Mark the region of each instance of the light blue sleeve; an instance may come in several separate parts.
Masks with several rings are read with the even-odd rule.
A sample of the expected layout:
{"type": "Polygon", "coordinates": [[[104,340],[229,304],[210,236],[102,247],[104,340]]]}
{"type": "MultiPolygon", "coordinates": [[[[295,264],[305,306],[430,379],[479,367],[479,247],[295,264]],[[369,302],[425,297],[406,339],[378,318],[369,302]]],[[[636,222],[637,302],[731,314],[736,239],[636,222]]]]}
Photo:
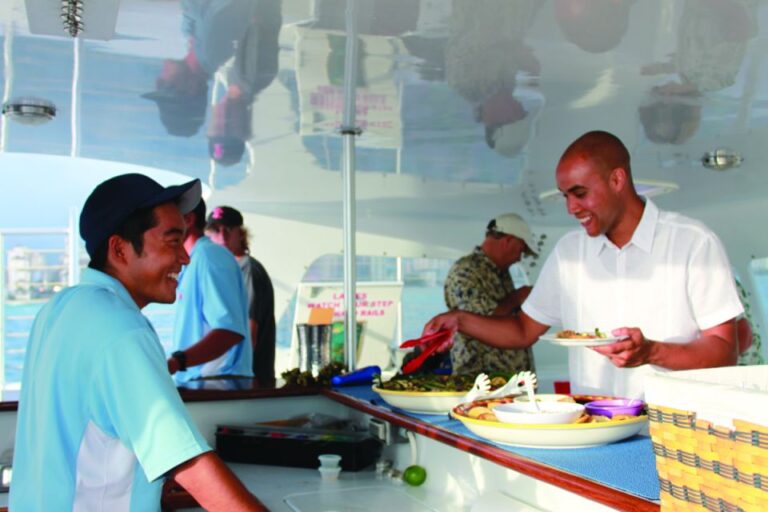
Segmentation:
{"type": "Polygon", "coordinates": [[[224,329],[232,331],[246,337],[248,333],[247,310],[247,301],[241,272],[233,256],[228,253],[224,254],[212,253],[206,263],[207,268],[199,269],[200,285],[202,296],[202,313],[205,320],[211,329],[224,329]],[[229,257],[231,261],[224,259],[229,257]]]}
{"type": "Polygon", "coordinates": [[[117,339],[112,340],[95,372],[93,386],[94,393],[91,403],[98,426],[107,433],[112,432],[135,454],[149,481],[153,481],[178,465],[211,449],[191,419],[168,372],[166,360],[162,348],[153,332],[148,329],[137,329],[125,333],[117,339]]]}

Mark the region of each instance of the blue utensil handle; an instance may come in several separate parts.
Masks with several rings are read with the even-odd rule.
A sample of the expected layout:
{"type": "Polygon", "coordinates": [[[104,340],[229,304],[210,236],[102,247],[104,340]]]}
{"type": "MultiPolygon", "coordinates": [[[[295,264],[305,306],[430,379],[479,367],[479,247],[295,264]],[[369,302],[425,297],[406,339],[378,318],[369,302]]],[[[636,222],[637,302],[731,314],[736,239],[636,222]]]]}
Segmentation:
{"type": "Polygon", "coordinates": [[[331,382],[332,386],[338,386],[368,384],[372,382],[375,375],[381,374],[381,368],[376,365],[371,365],[343,375],[339,375],[332,377],[331,382]]]}

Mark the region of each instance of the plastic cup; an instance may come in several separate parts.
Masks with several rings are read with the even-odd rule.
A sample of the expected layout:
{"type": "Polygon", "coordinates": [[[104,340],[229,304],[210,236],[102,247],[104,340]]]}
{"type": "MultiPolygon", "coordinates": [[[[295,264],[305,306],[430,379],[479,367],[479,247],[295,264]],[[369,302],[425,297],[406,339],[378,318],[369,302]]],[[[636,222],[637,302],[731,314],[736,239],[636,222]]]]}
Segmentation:
{"type": "Polygon", "coordinates": [[[338,468],[341,460],[341,456],[336,454],[320,454],[318,458],[321,468],[327,468],[329,469],[338,468]]]}
{"type": "Polygon", "coordinates": [[[341,469],[340,467],[326,467],[320,466],[318,469],[321,474],[322,479],[325,481],[333,481],[338,480],[341,469]]]}

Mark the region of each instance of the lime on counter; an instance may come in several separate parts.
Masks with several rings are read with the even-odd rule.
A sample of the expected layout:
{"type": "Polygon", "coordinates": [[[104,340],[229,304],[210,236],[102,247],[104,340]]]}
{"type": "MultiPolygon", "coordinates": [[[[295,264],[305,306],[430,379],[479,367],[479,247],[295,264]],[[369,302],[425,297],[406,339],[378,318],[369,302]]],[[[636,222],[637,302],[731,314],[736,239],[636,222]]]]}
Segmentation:
{"type": "Polygon", "coordinates": [[[427,477],[427,473],[425,468],[419,465],[412,465],[406,468],[402,476],[403,480],[410,485],[414,486],[418,486],[424,483],[427,477]]]}

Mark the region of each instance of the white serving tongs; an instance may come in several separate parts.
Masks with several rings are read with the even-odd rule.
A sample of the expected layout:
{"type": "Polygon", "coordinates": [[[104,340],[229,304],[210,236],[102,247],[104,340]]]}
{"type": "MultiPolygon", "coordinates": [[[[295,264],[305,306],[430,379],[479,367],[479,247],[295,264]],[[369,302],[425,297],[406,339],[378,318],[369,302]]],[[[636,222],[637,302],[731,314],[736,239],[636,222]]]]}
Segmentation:
{"type": "Polygon", "coordinates": [[[464,397],[463,402],[471,402],[476,400],[492,398],[497,398],[515,394],[522,394],[522,390],[528,387],[532,390],[538,380],[534,372],[524,371],[511,376],[505,385],[493,391],[490,391],[490,378],[484,373],[478,374],[472,387],[468,393],[464,397]]]}

